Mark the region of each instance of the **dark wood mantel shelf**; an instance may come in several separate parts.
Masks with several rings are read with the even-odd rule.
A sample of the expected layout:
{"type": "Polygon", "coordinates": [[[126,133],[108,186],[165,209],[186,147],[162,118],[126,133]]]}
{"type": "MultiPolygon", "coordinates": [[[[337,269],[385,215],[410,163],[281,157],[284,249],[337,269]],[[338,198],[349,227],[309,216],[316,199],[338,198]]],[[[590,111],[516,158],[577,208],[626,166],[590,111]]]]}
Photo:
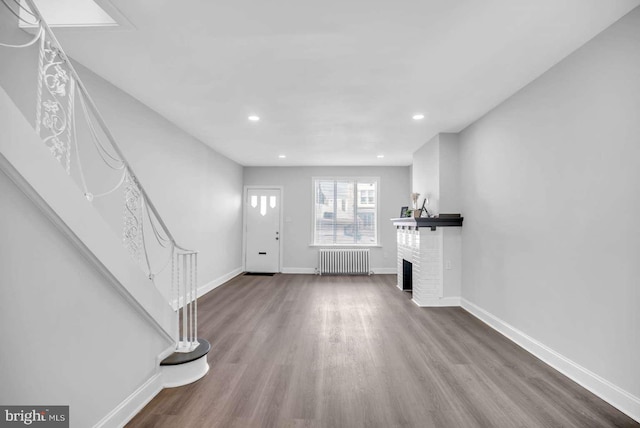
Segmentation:
{"type": "Polygon", "coordinates": [[[428,217],[414,218],[410,217],[404,218],[396,218],[390,219],[397,228],[406,227],[418,229],[422,227],[428,227],[432,230],[436,230],[436,227],[461,227],[464,219],[458,214],[442,214],[438,217],[426,218],[428,217]]]}

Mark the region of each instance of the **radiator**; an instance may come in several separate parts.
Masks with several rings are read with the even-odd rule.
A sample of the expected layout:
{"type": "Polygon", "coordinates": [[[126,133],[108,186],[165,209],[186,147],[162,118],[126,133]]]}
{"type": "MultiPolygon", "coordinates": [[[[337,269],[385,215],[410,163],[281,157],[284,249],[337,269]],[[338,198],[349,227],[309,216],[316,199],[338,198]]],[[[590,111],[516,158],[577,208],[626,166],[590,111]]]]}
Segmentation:
{"type": "Polygon", "coordinates": [[[367,275],[371,274],[370,267],[369,249],[319,249],[319,255],[318,272],[320,275],[325,274],[348,275],[367,275]]]}

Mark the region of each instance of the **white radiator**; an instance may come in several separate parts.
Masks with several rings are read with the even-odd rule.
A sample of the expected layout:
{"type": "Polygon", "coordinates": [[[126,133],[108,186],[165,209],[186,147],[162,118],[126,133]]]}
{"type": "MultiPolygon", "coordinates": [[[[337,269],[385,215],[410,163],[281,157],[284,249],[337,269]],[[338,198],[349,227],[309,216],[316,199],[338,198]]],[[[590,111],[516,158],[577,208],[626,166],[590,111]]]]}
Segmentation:
{"type": "Polygon", "coordinates": [[[325,274],[351,275],[371,275],[370,264],[369,249],[319,249],[319,255],[318,272],[320,275],[325,274]]]}

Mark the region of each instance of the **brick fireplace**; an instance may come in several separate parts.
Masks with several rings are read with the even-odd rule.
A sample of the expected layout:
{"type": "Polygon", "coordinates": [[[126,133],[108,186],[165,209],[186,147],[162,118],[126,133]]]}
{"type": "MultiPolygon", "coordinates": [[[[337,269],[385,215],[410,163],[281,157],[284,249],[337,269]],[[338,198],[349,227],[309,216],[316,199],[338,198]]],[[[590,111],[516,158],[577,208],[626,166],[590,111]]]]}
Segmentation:
{"type": "Polygon", "coordinates": [[[439,228],[432,232],[429,228],[413,229],[397,228],[398,265],[398,287],[403,290],[404,278],[403,262],[406,261],[412,264],[412,300],[421,307],[431,301],[442,298],[443,294],[442,229],[439,228]]]}
{"type": "Polygon", "coordinates": [[[412,300],[419,306],[449,306],[450,300],[444,299],[444,267],[443,252],[444,240],[443,227],[461,227],[463,219],[459,215],[455,217],[427,218],[414,219],[410,218],[392,219],[397,229],[397,285],[399,289],[412,292],[412,300]]]}

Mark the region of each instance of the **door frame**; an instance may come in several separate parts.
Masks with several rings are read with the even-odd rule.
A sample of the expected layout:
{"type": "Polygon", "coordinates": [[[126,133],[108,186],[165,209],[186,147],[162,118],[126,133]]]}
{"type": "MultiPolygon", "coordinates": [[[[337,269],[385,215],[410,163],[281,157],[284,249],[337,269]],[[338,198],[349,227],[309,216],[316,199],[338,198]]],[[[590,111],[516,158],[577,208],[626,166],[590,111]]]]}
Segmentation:
{"type": "Polygon", "coordinates": [[[243,192],[242,207],[243,215],[242,230],[243,234],[242,245],[242,268],[243,272],[246,272],[246,261],[247,239],[247,211],[248,207],[247,200],[249,190],[261,189],[270,190],[278,190],[280,194],[279,232],[278,248],[279,250],[278,273],[282,273],[283,267],[283,249],[284,233],[283,229],[284,201],[284,190],[283,186],[275,185],[244,185],[243,192]]]}

